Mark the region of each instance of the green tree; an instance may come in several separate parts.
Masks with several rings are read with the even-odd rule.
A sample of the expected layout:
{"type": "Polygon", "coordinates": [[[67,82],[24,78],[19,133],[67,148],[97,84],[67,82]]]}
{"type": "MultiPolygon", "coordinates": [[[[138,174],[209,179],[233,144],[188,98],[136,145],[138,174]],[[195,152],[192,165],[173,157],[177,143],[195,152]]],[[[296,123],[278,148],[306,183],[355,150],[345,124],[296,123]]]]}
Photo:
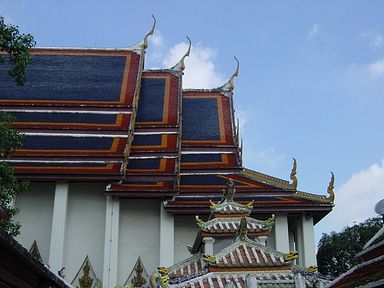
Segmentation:
{"type": "MultiPolygon", "coordinates": [[[[13,67],[8,73],[11,77],[14,77],[15,81],[18,85],[23,85],[25,81],[25,70],[30,60],[30,56],[29,49],[35,45],[33,38],[30,34],[21,34],[16,26],[5,23],[4,18],[0,15],[0,52],[6,52],[6,54],[0,54],[0,64],[9,61],[13,67]]],[[[18,209],[12,207],[12,202],[15,198],[16,194],[26,191],[29,182],[18,180],[15,175],[14,170],[7,162],[1,160],[0,165],[0,217],[0,227],[7,231],[10,235],[15,236],[19,234],[20,224],[14,221],[13,217],[18,213],[18,209]]],[[[15,119],[10,115],[4,112],[0,111],[0,155],[1,159],[9,159],[14,155],[15,149],[21,147],[22,143],[22,136],[10,125],[15,119]]]]}
{"type": "MultiPolygon", "coordinates": [[[[10,235],[15,236],[19,234],[20,224],[14,221],[13,217],[18,213],[18,209],[13,207],[12,203],[18,193],[26,192],[29,183],[25,181],[20,181],[16,178],[13,167],[11,167],[6,161],[0,161],[0,210],[2,210],[5,217],[0,220],[0,227],[7,231],[10,235]]],[[[2,159],[8,159],[13,156],[15,149],[21,147],[22,143],[22,136],[11,126],[11,122],[15,119],[10,115],[0,111],[0,155],[2,159]]]]}
{"type": "Polygon", "coordinates": [[[25,70],[29,62],[31,57],[29,51],[35,44],[33,36],[29,34],[23,34],[19,32],[18,27],[10,24],[6,24],[3,17],[0,15],[0,51],[6,52],[8,54],[2,55],[0,53],[0,64],[8,61],[12,64],[13,68],[7,73],[13,77],[18,85],[24,85],[25,79],[25,70]]]}
{"type": "Polygon", "coordinates": [[[317,259],[319,272],[325,275],[331,275],[336,277],[347,271],[354,266],[362,262],[361,260],[355,257],[358,252],[362,251],[363,247],[377,232],[381,228],[383,224],[380,216],[375,218],[370,218],[363,222],[349,227],[345,227],[342,231],[338,233],[333,231],[329,234],[323,233],[318,245],[317,259]]]}

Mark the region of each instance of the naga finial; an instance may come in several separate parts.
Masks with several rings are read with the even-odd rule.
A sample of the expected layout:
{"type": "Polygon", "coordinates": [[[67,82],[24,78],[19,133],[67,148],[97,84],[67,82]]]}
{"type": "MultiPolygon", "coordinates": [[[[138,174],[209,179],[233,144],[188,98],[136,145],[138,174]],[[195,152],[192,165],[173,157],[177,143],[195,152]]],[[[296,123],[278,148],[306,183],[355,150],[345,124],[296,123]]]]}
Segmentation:
{"type": "Polygon", "coordinates": [[[185,58],[189,56],[190,55],[191,47],[192,43],[189,37],[187,35],[186,37],[189,42],[189,46],[187,51],[178,63],[170,69],[175,70],[184,71],[185,67],[185,63],[184,62],[185,58]]]}
{"type": "Polygon", "coordinates": [[[335,195],[334,190],[333,192],[334,186],[334,181],[335,179],[334,174],[333,172],[329,172],[331,173],[331,179],[328,186],[327,190],[328,194],[329,194],[328,199],[330,202],[334,203],[335,195]]]}
{"type": "Polygon", "coordinates": [[[153,35],[155,29],[156,23],[156,19],[153,14],[152,16],[153,20],[154,20],[153,25],[151,29],[145,36],[143,40],[143,46],[145,50],[148,46],[148,37],[151,35],[153,35]]]}
{"type": "Polygon", "coordinates": [[[297,176],[296,178],[297,170],[297,163],[295,158],[293,158],[293,165],[292,170],[290,176],[291,181],[292,179],[292,183],[290,184],[293,189],[297,189],[298,183],[297,176]]]}
{"type": "Polygon", "coordinates": [[[222,86],[221,88],[226,91],[230,92],[233,91],[234,87],[234,78],[238,76],[239,70],[239,61],[234,55],[234,59],[235,59],[237,63],[237,67],[235,71],[230,78],[227,83],[222,86]]]}
{"type": "Polygon", "coordinates": [[[234,188],[234,183],[232,179],[229,179],[226,186],[226,189],[223,189],[223,201],[232,202],[233,200],[234,195],[236,191],[234,188]]]}

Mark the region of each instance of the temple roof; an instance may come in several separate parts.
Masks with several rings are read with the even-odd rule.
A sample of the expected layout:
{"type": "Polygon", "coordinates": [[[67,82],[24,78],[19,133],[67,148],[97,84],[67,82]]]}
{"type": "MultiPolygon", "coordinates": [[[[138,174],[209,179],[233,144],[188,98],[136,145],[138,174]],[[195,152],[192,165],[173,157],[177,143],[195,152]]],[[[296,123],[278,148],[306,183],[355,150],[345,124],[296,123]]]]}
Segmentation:
{"type": "Polygon", "coordinates": [[[0,108],[14,115],[17,120],[12,124],[25,135],[23,146],[16,151],[14,158],[10,160],[19,177],[33,180],[102,181],[107,182],[106,194],[122,197],[153,197],[166,199],[165,208],[167,212],[210,213],[208,197],[217,201],[228,179],[233,179],[238,191],[237,199],[242,205],[254,200],[254,212],[269,212],[276,208],[294,211],[315,211],[319,220],[331,210],[334,204],[326,197],[296,191],[297,179],[291,183],[287,181],[244,168],[242,164],[242,150],[239,141],[239,127],[235,120],[233,101],[234,78],[238,73],[238,67],[225,85],[214,89],[182,89],[184,58],[189,55],[189,49],[177,65],[170,69],[154,70],[144,70],[143,65],[148,36],[153,32],[153,28],[138,45],[129,49],[97,49],[45,48],[33,49],[31,62],[26,72],[27,81],[24,87],[17,86],[7,73],[8,67],[6,63],[0,66],[0,108]]]}

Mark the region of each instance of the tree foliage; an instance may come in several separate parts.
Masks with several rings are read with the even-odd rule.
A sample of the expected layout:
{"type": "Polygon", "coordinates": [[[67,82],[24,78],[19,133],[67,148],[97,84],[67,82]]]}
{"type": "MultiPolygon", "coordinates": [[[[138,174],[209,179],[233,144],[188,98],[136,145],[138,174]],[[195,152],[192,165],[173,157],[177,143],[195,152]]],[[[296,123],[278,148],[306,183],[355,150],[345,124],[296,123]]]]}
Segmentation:
{"type": "MultiPolygon", "coordinates": [[[[27,181],[20,181],[16,178],[13,167],[11,167],[6,161],[0,161],[0,209],[5,213],[6,217],[0,220],[0,227],[7,231],[10,235],[15,236],[19,234],[20,224],[14,221],[13,217],[18,213],[18,209],[13,207],[12,203],[18,193],[25,192],[28,186],[27,181]]],[[[11,122],[15,120],[12,116],[4,112],[0,111],[0,156],[4,159],[8,159],[13,156],[15,149],[21,147],[22,143],[22,136],[11,126],[11,122]]]]}
{"type": "Polygon", "coordinates": [[[8,54],[2,55],[0,53],[0,64],[4,63],[5,61],[9,61],[14,67],[7,73],[12,77],[13,77],[18,85],[24,85],[25,79],[25,70],[30,60],[30,55],[29,51],[35,44],[33,36],[29,34],[23,34],[19,32],[18,27],[10,24],[6,24],[3,17],[0,15],[0,51],[6,52],[8,54]]]}
{"type": "MultiPolygon", "coordinates": [[[[33,38],[30,34],[21,34],[16,26],[5,23],[4,18],[0,15],[0,52],[6,52],[6,54],[0,54],[0,64],[8,61],[14,66],[8,73],[13,78],[18,85],[23,85],[25,81],[25,71],[30,59],[29,49],[35,45],[33,38]]],[[[26,191],[29,182],[18,180],[15,175],[14,170],[6,161],[0,161],[0,217],[0,227],[7,231],[10,235],[15,236],[19,234],[20,224],[14,221],[13,217],[18,213],[18,209],[14,208],[12,204],[17,194],[26,191]]],[[[1,159],[8,159],[12,157],[16,149],[22,146],[22,136],[11,126],[11,122],[15,120],[12,116],[4,112],[0,111],[0,155],[1,159]]]]}
{"type": "Polygon", "coordinates": [[[344,228],[341,232],[338,233],[333,231],[329,234],[323,233],[318,245],[317,259],[319,272],[325,275],[331,275],[336,277],[347,271],[354,266],[360,263],[362,261],[354,256],[361,251],[362,251],[363,247],[377,232],[381,228],[383,224],[380,217],[367,219],[365,222],[344,228]]]}

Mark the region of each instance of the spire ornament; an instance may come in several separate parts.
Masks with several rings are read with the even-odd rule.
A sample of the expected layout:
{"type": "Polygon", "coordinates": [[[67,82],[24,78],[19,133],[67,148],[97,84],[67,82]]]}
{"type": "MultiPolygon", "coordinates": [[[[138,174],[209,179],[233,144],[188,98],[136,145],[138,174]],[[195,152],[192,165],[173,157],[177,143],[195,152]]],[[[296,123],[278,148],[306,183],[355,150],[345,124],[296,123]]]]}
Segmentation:
{"type": "Polygon", "coordinates": [[[171,68],[173,70],[184,71],[185,69],[185,62],[184,62],[186,57],[189,57],[191,49],[191,45],[192,45],[191,39],[187,36],[186,37],[189,42],[189,46],[187,51],[181,59],[176,65],[171,68]]]}
{"type": "Polygon", "coordinates": [[[234,183],[232,179],[229,179],[226,185],[226,187],[227,188],[223,189],[223,198],[222,202],[226,201],[229,202],[233,202],[233,198],[236,191],[236,189],[234,189],[234,183]]]}
{"type": "Polygon", "coordinates": [[[225,83],[222,87],[221,85],[221,89],[227,92],[232,92],[234,89],[234,78],[238,76],[239,70],[239,61],[234,55],[234,59],[235,59],[237,63],[237,67],[235,71],[230,78],[227,83],[225,83]]]}
{"type": "Polygon", "coordinates": [[[331,179],[328,186],[327,191],[329,195],[327,199],[331,202],[334,203],[335,198],[335,194],[333,190],[334,188],[334,181],[335,179],[334,174],[333,172],[329,172],[331,173],[331,179]]]}
{"type": "Polygon", "coordinates": [[[243,216],[240,221],[239,228],[237,232],[237,235],[236,239],[238,239],[242,241],[246,240],[247,236],[247,232],[248,230],[247,225],[247,221],[245,216],[243,216]]]}
{"type": "Polygon", "coordinates": [[[296,176],[297,172],[297,163],[295,158],[293,158],[293,165],[292,170],[290,176],[291,181],[292,179],[292,183],[290,183],[290,186],[294,189],[296,190],[298,185],[298,180],[296,176]]]}

